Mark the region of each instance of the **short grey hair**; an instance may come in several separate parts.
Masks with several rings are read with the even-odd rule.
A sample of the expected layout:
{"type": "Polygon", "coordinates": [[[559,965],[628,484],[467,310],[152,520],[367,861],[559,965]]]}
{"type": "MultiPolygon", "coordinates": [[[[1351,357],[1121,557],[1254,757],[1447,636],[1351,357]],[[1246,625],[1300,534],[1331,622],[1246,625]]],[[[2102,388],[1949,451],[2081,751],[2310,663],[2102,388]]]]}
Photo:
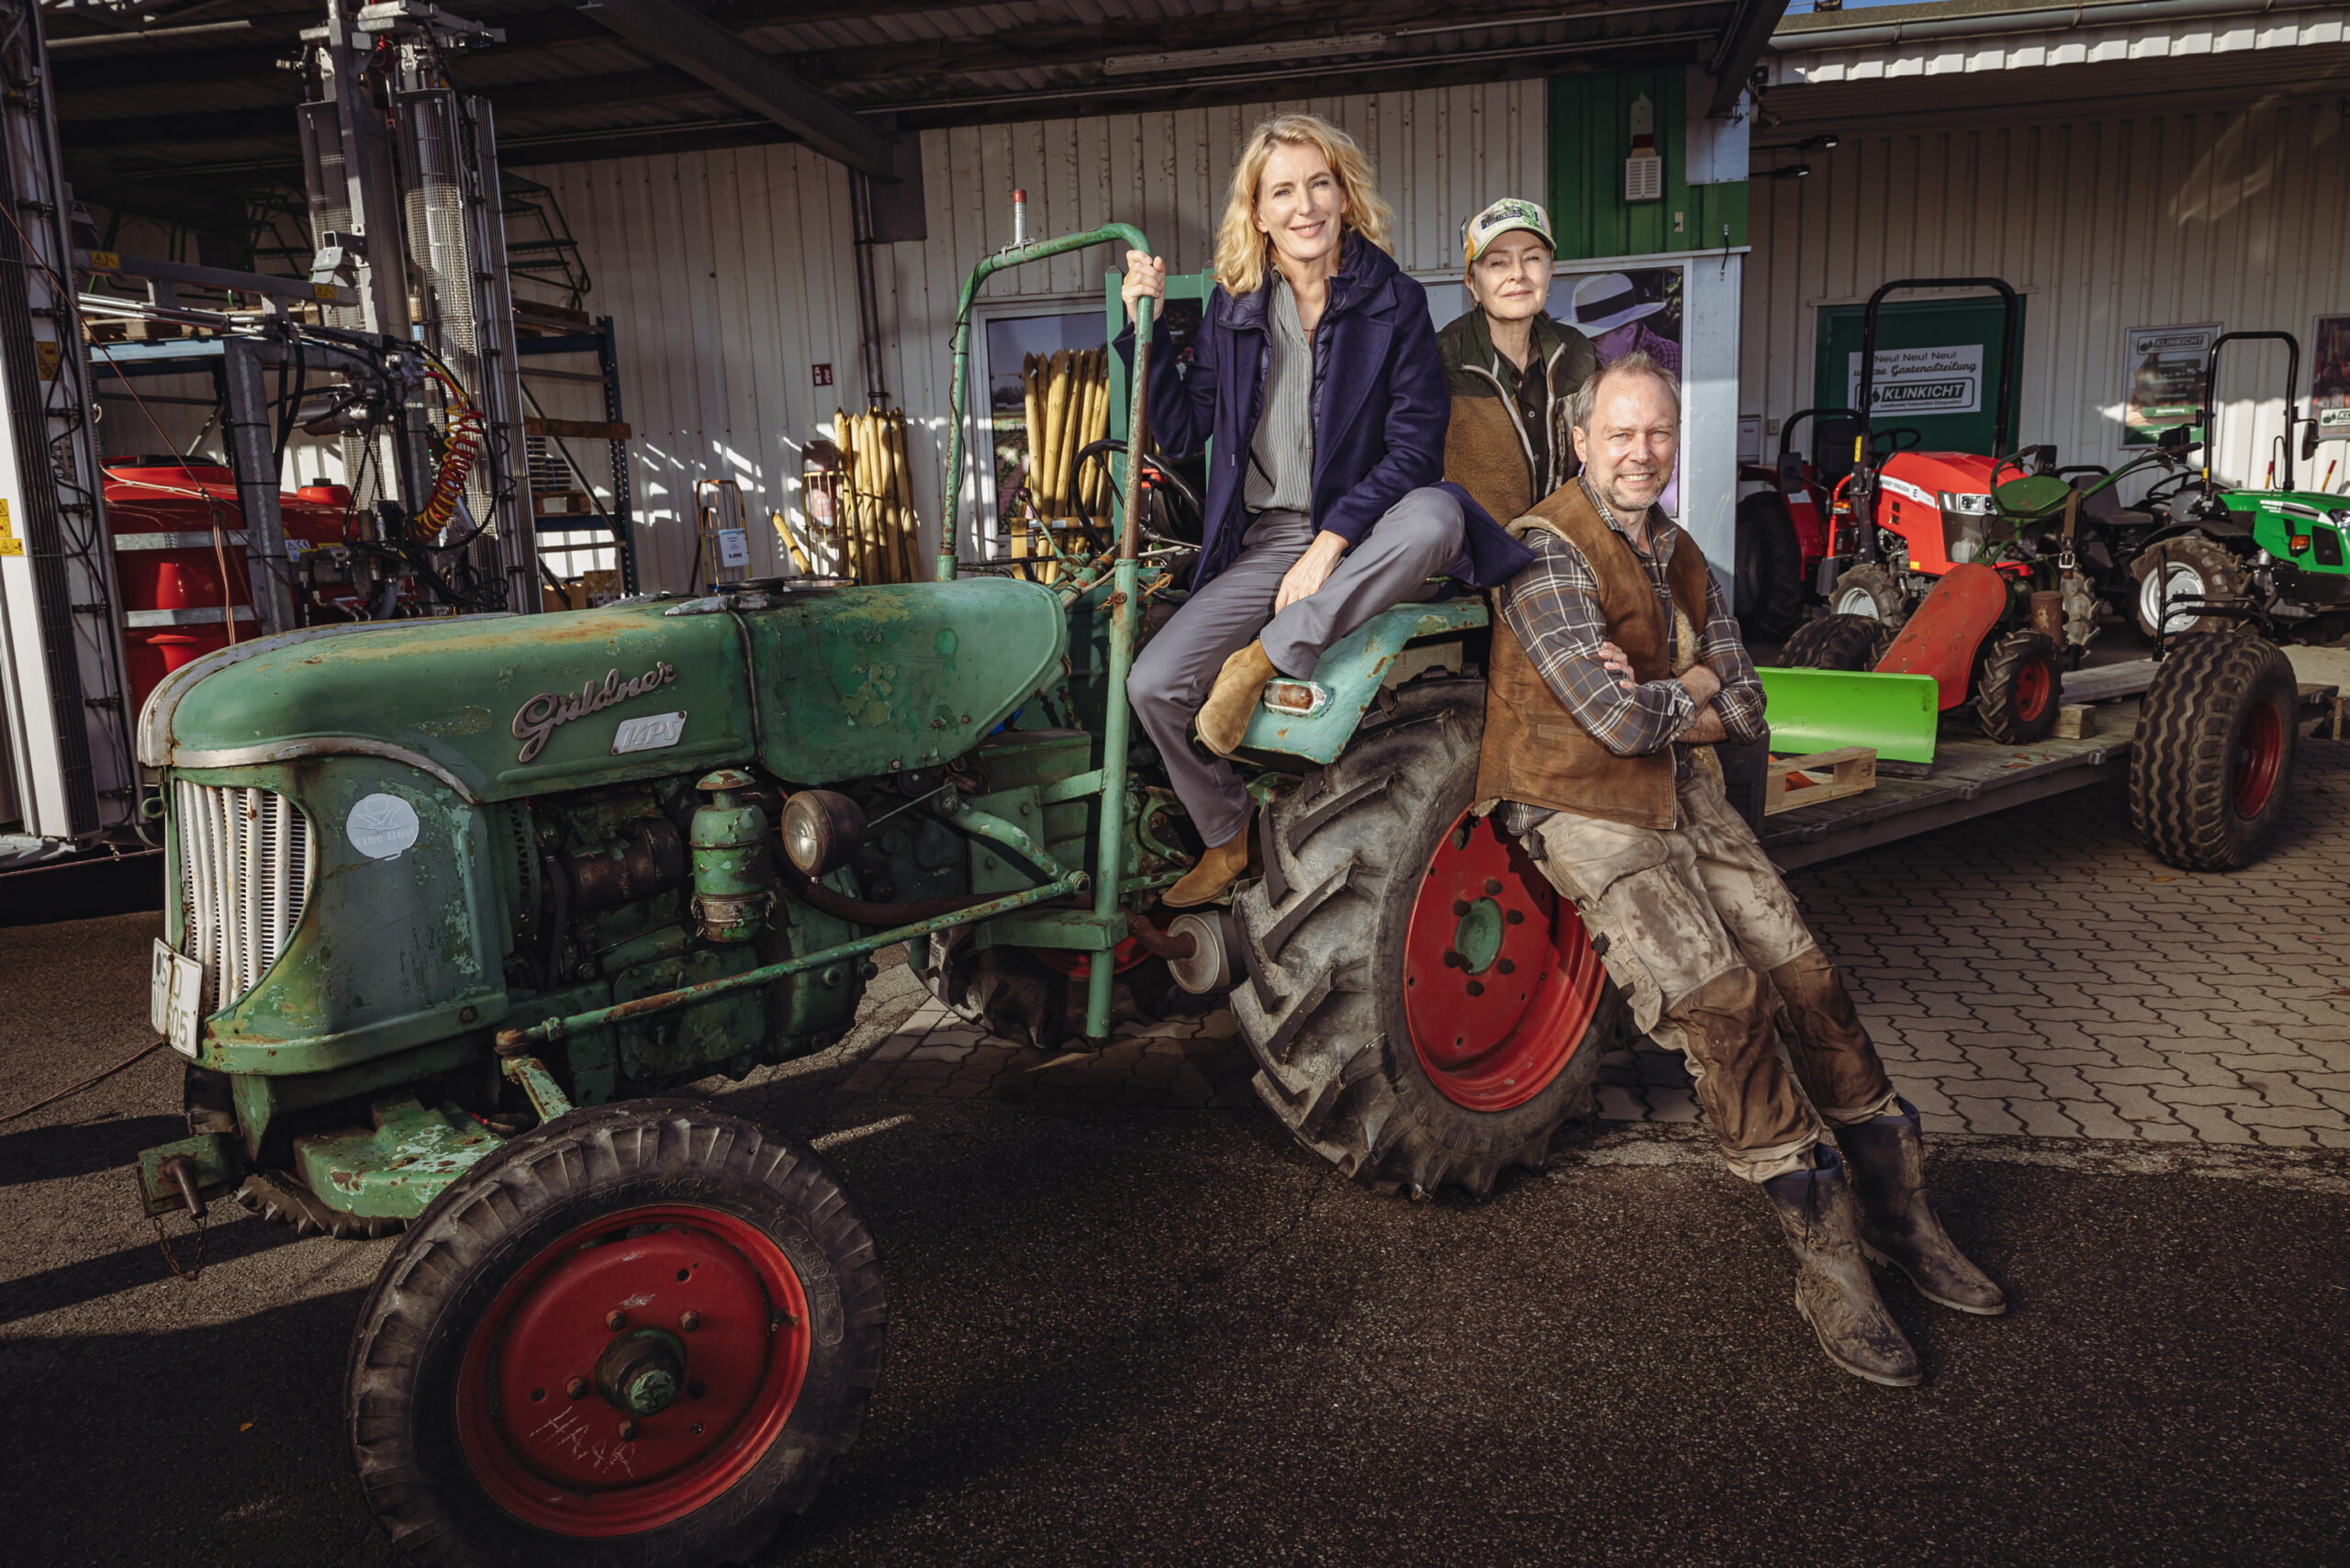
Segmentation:
{"type": "Polygon", "coordinates": [[[1639,350],[1618,356],[1587,377],[1572,396],[1571,420],[1573,426],[1588,434],[1602,384],[1612,377],[1624,375],[1646,375],[1662,386],[1674,410],[1677,430],[1682,396],[1680,379],[1653,356],[1639,350]]]}

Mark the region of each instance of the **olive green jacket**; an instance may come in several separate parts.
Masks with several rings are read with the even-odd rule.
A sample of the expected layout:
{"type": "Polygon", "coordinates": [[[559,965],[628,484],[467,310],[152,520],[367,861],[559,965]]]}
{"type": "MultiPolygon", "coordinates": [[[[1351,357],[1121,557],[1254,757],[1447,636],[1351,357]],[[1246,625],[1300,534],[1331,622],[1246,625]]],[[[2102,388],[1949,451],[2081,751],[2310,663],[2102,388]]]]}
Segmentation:
{"type": "Polygon", "coordinates": [[[1540,474],[1512,386],[1517,373],[1495,350],[1484,312],[1473,308],[1438,334],[1450,401],[1443,478],[1460,484],[1497,521],[1506,525],[1578,475],[1568,423],[1571,395],[1599,367],[1595,349],[1583,334],[1541,315],[1532,324],[1535,356],[1549,382],[1547,451],[1540,474]]]}

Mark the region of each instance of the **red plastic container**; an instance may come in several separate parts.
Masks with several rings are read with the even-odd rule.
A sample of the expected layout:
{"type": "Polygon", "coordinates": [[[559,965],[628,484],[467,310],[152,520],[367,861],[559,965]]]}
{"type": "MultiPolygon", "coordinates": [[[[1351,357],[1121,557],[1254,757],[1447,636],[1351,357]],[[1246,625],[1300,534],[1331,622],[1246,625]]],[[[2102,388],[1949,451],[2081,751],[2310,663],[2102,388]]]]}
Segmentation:
{"type": "MultiPolygon", "coordinates": [[[[167,673],[229,642],[229,614],[239,641],[257,635],[242,533],[243,521],[232,472],[224,465],[137,460],[107,466],[105,501],[117,559],[118,598],[133,712],[167,673]]],[[[347,492],[340,486],[308,486],[279,498],[289,549],[341,541],[347,492]]]]}

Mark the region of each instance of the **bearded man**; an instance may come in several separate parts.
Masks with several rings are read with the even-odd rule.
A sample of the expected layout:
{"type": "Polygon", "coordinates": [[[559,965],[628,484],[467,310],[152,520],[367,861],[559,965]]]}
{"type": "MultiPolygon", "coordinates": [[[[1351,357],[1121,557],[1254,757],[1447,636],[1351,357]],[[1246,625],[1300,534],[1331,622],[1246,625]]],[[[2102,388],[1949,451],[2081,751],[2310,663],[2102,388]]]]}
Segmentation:
{"type": "Polygon", "coordinates": [[[1536,559],[1498,590],[1478,792],[1578,912],[1640,1029],[1685,1056],[1704,1113],[1730,1171],[1762,1188],[1798,1262],[1795,1301],[1831,1361],[1852,1374],[1895,1387],[1920,1382],[1919,1360],[1875,1291],[1867,1260],[1896,1265],[1929,1301],[1983,1316],[2005,1311],[2002,1292],[1952,1243],[1925,1197],[1919,1114],[1897,1095],[1838,976],[1745,821],[1729,806],[1712,743],[1763,740],[1763,692],[1698,545],[1656,506],[1679,454],[1681,396],[1673,372],[1635,352],[1593,374],[1575,393],[1570,428],[1583,473],[1508,525],[1536,559]],[[1792,1074],[1782,1061],[1777,1019],[1787,1019],[1792,1074]]]}

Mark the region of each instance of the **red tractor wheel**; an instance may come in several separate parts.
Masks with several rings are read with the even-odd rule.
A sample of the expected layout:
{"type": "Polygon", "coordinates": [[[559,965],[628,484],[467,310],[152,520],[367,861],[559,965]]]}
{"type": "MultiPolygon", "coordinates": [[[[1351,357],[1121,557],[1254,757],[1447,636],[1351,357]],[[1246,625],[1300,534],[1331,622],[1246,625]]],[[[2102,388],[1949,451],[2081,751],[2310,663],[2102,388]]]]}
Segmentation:
{"type": "Polygon", "coordinates": [[[1367,721],[1344,755],[1299,790],[1275,800],[1260,817],[1267,875],[1233,904],[1249,978],[1232,991],[1234,1009],[1259,1066],[1258,1092],[1305,1146],[1364,1183],[1426,1193],[1452,1182],[1481,1196],[1511,1163],[1540,1168],[1558,1126],[1590,1109],[1593,1081],[1625,1014],[1574,911],[1492,818],[1471,818],[1483,717],[1484,689],[1479,681],[1425,679],[1402,688],[1392,709],[1367,721]]]}
{"type": "Polygon", "coordinates": [[[2007,745],[2026,745],[2043,739],[2053,727],[2061,702],[2062,664],[2055,643],[2043,633],[2033,630],[2017,630],[1998,640],[1986,658],[1976,684],[1977,720],[1986,736],[2007,745]]]}
{"type": "Polygon", "coordinates": [[[2170,644],[2143,704],[2130,767],[2130,803],[2133,826],[2152,851],[2173,866],[2196,871],[2241,868],[2256,857],[2273,832],[2289,789],[2295,749],[2299,682],[2283,651],[2258,637],[2225,633],[2183,638],[2170,644]]]}
{"type": "Polygon", "coordinates": [[[1551,1083],[1566,1065],[1602,1001],[1606,975],[1577,914],[1492,818],[1472,820],[1464,815],[1438,843],[1411,913],[1404,946],[1404,1006],[1417,1062],[1439,1092],[1470,1111],[1505,1111],[1528,1103],[1551,1083]]]}
{"type": "Polygon", "coordinates": [[[443,1193],[390,1255],[363,1310],[350,1361],[349,1417],[362,1484],[394,1542],[412,1562],[488,1565],[571,1562],[716,1564],[746,1557],[813,1495],[829,1463],[854,1434],[878,1369],[886,1307],[870,1238],[831,1172],[817,1158],[755,1125],[681,1102],[640,1102],[578,1112],[514,1139],[443,1193]]]}

